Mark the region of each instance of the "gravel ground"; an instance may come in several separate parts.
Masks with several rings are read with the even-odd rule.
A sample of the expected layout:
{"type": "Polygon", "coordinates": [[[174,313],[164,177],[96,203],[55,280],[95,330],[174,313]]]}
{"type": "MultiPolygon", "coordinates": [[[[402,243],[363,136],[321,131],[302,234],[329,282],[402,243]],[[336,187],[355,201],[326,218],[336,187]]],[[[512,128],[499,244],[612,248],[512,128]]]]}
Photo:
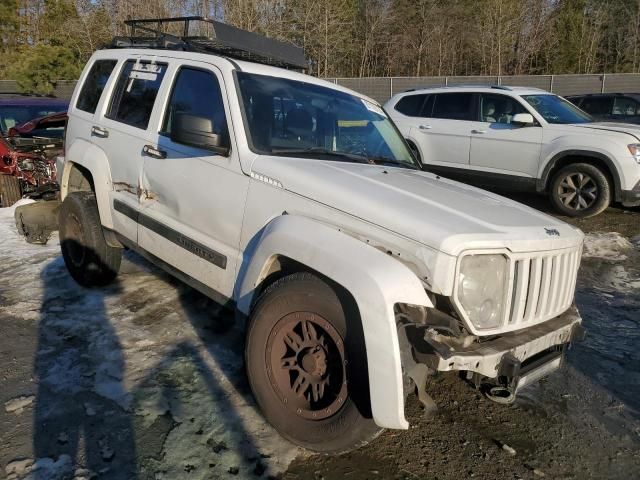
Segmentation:
{"type": "MultiPolygon", "coordinates": [[[[574,222],[589,234],[576,297],[590,334],[585,342],[572,348],[562,371],[523,392],[515,404],[503,407],[487,400],[453,374],[434,377],[428,387],[440,410],[427,419],[414,395],[409,398],[408,417],[413,427],[407,431],[386,431],[370,445],[352,453],[336,456],[310,455],[281,439],[263,420],[253,402],[242,371],[242,335],[229,314],[133,254],[127,254],[118,284],[102,290],[82,290],[69,277],[60,258],[55,235],[46,247],[26,245],[15,233],[9,209],[0,210],[0,236],[3,240],[0,269],[0,477],[50,479],[62,478],[171,479],[237,478],[330,479],[419,478],[429,479],[496,478],[625,479],[640,478],[640,354],[637,350],[640,300],[640,210],[611,209],[596,218],[574,222]]],[[[544,210],[548,206],[535,197],[517,198],[544,210]]]]}

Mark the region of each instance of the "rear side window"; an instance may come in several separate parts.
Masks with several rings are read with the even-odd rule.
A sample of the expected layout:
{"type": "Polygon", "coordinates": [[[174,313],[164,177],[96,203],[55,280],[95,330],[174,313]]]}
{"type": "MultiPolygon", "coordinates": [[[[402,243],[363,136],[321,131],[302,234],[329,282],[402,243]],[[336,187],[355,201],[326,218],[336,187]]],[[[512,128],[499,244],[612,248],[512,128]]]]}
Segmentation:
{"type": "Polygon", "coordinates": [[[435,95],[432,117],[434,118],[471,121],[474,120],[473,107],[473,93],[444,93],[435,95]]]}
{"type": "Polygon", "coordinates": [[[89,113],[95,113],[96,109],[105,86],[117,62],[116,60],[98,60],[92,66],[86,78],[81,90],[76,104],[76,108],[89,113]]]}
{"type": "Polygon", "coordinates": [[[138,62],[130,59],[125,64],[119,77],[113,94],[109,111],[106,117],[141,129],[146,129],[152,112],[156,97],[168,65],[148,62],[138,62]]]}
{"type": "Polygon", "coordinates": [[[640,115],[640,105],[634,100],[630,98],[626,97],[616,97],[615,102],[613,108],[613,114],[617,115],[630,116],[635,116],[640,115]]]}
{"type": "Polygon", "coordinates": [[[164,119],[162,131],[163,134],[170,134],[172,129],[172,122],[177,114],[188,114],[206,118],[211,120],[213,125],[213,132],[227,138],[227,125],[220,86],[217,78],[213,73],[191,68],[182,68],[178,73],[164,119]]]}
{"type": "Polygon", "coordinates": [[[423,116],[423,108],[426,99],[429,95],[421,94],[417,94],[415,95],[409,95],[404,97],[398,101],[394,108],[399,112],[405,115],[415,117],[423,116]]]}
{"type": "Polygon", "coordinates": [[[613,97],[585,97],[581,103],[580,108],[588,113],[595,115],[603,115],[612,113],[613,97]]]}

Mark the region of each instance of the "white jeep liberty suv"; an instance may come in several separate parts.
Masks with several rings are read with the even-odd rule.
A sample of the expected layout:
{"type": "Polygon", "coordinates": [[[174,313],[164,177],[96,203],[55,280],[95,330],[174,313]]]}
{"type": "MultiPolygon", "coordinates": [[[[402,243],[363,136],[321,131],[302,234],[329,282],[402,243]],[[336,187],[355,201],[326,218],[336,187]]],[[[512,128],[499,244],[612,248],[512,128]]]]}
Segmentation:
{"type": "MultiPolygon", "coordinates": [[[[375,101],[332,83],[266,63],[299,68],[304,62],[278,59],[286,45],[263,39],[241,51],[222,48],[224,38],[203,46],[198,40],[165,36],[150,40],[147,48],[135,37],[94,53],[82,74],[71,101],[64,159],[60,158],[62,204],[59,219],[62,254],[72,276],[83,286],[101,286],[116,278],[124,246],[137,252],[208,296],[233,308],[247,319],[246,366],[249,383],[263,414],[284,437],[316,451],[340,451],[364,444],[383,428],[406,429],[405,396],[413,387],[428,410],[435,406],[424,387],[429,374],[457,370],[494,400],[511,401],[520,389],[560,366],[566,346],[581,336],[581,320],[572,302],[584,235],[578,229],[507,199],[422,171],[393,123],[375,101]]],[[[206,20],[217,30],[255,40],[254,35],[206,20]]]]}

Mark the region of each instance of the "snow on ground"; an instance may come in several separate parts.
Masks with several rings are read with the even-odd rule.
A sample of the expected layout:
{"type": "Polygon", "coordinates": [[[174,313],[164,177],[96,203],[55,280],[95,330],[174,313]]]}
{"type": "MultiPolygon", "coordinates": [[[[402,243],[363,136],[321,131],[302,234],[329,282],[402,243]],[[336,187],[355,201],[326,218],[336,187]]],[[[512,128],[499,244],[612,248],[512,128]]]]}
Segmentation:
{"type": "Polygon", "coordinates": [[[0,318],[12,316],[38,325],[38,345],[33,375],[38,386],[34,403],[23,407],[33,412],[33,459],[17,459],[10,473],[13,478],[53,478],[59,474],[68,476],[78,469],[87,468],[90,474],[111,471],[110,478],[130,478],[132,467],[144,473],[145,478],[215,478],[232,474],[235,478],[260,478],[282,471],[301,451],[284,440],[267,424],[255,406],[243,373],[243,334],[232,315],[128,251],[125,255],[117,283],[102,289],[83,289],[70,278],[60,254],[57,233],[46,246],[27,244],[17,233],[13,218],[14,208],[0,209],[0,318]],[[59,473],[43,473],[52,469],[59,473]]]}
{"type": "Polygon", "coordinates": [[[604,260],[617,261],[622,261],[626,259],[629,252],[635,247],[629,240],[620,234],[615,232],[607,232],[605,233],[590,233],[585,236],[583,254],[583,258],[599,258],[604,260]]]}
{"type": "Polygon", "coordinates": [[[640,289],[640,279],[636,272],[628,269],[629,265],[635,265],[635,261],[626,262],[630,257],[634,259],[640,252],[640,243],[635,240],[630,241],[619,233],[612,232],[604,233],[590,233],[585,236],[582,267],[580,275],[592,276],[594,274],[592,262],[602,262],[606,264],[595,269],[598,276],[597,280],[594,284],[598,284],[598,290],[612,290],[620,292],[626,292],[640,289]]]}

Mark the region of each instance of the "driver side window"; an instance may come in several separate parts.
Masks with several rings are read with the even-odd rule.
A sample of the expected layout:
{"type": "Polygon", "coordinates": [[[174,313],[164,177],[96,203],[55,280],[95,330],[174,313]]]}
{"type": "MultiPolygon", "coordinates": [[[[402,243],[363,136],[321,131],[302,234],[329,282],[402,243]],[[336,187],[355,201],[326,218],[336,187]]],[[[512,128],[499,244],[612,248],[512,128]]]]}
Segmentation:
{"type": "Polygon", "coordinates": [[[227,124],[221,90],[216,76],[211,72],[192,68],[184,67],[178,72],[164,118],[161,134],[167,136],[171,134],[173,122],[178,114],[185,114],[200,117],[211,120],[213,127],[213,132],[228,139],[227,124]]]}
{"type": "Polygon", "coordinates": [[[480,121],[490,123],[511,124],[514,115],[521,113],[530,113],[515,99],[506,95],[492,94],[486,94],[482,93],[480,97],[480,121]]]}

